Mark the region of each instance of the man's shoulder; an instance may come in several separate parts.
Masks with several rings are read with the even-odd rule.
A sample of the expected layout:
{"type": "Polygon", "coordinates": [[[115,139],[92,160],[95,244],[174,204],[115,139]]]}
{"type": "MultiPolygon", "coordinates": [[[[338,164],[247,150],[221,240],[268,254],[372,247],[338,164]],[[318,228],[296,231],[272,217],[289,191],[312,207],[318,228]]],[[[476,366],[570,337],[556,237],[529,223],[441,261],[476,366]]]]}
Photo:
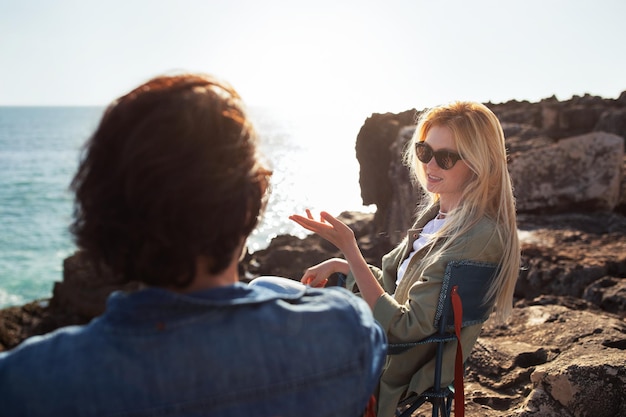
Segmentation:
{"type": "Polygon", "coordinates": [[[0,373],[9,366],[14,366],[25,372],[30,368],[37,368],[43,364],[55,360],[53,356],[57,355],[60,359],[75,358],[72,352],[67,352],[66,349],[79,349],[78,340],[82,339],[86,326],[67,326],[46,334],[33,336],[25,340],[19,345],[10,350],[4,352],[0,352],[0,373]]]}

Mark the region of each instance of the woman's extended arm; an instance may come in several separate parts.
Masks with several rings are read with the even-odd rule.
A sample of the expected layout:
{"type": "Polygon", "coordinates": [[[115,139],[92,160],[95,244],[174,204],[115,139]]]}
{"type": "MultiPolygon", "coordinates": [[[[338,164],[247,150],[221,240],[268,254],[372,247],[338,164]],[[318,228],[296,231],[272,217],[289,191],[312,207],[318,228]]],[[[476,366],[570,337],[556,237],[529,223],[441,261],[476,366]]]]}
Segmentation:
{"type": "MultiPolygon", "coordinates": [[[[289,218],[308,230],[317,234],[334,245],[344,254],[349,268],[352,272],[358,285],[362,297],[372,309],[384,291],[370,270],[358,247],[353,231],[349,227],[326,212],[321,212],[320,221],[314,220],[311,212],[307,210],[307,217],[292,214],[289,218]]],[[[318,273],[324,268],[323,263],[308,270],[303,278],[303,283],[314,282],[318,283],[328,277],[318,273]]],[[[328,268],[341,268],[341,260],[335,260],[324,266],[328,268]]],[[[331,272],[344,272],[343,270],[336,269],[331,272]]]]}

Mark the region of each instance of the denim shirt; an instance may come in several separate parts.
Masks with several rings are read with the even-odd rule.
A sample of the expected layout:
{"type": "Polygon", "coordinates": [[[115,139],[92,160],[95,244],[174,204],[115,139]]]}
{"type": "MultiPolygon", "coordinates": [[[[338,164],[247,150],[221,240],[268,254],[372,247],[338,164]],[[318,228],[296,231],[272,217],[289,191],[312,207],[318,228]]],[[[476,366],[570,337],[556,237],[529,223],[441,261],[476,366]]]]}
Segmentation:
{"type": "Polygon", "coordinates": [[[377,385],[386,352],[386,337],[363,301],[341,288],[316,289],[306,288],[296,294],[279,294],[269,289],[238,284],[185,295],[151,287],[129,294],[118,292],[109,296],[106,312],[87,325],[66,327],[49,334],[30,338],[11,351],[0,353],[0,413],[4,416],[113,416],[355,416],[362,415],[369,396],[377,385]]]}

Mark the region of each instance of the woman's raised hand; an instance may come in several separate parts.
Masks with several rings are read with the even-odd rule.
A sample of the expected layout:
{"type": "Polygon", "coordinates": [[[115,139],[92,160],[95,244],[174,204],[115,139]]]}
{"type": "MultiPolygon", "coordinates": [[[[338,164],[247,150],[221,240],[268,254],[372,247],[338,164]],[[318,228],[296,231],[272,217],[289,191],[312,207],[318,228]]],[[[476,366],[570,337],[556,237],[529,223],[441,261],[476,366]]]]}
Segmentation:
{"type": "Polygon", "coordinates": [[[355,244],[355,239],[354,232],[345,224],[328,213],[324,211],[320,213],[320,220],[316,221],[313,217],[309,209],[306,209],[307,217],[299,215],[293,215],[288,218],[297,223],[306,229],[312,231],[331,243],[344,253],[350,246],[355,244]]]}
{"type": "Polygon", "coordinates": [[[305,273],[301,281],[312,286],[323,286],[331,272],[352,272],[363,298],[373,310],[377,301],[384,292],[369,268],[358,247],[354,233],[349,227],[326,212],[321,212],[319,221],[314,220],[310,210],[306,210],[307,217],[292,214],[289,218],[308,230],[312,231],[333,244],[344,254],[345,260],[341,260],[341,269],[337,268],[338,263],[328,264],[323,263],[308,269],[305,273]]]}

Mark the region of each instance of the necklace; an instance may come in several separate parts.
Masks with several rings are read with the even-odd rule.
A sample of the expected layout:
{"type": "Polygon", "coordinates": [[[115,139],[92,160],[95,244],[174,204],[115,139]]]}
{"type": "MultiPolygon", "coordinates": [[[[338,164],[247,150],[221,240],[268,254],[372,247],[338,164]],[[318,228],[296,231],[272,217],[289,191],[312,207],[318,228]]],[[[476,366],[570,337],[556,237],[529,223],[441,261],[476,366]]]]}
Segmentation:
{"type": "Polygon", "coordinates": [[[441,219],[445,218],[446,217],[448,213],[446,212],[442,212],[444,211],[439,210],[438,214],[438,218],[441,219]]]}

